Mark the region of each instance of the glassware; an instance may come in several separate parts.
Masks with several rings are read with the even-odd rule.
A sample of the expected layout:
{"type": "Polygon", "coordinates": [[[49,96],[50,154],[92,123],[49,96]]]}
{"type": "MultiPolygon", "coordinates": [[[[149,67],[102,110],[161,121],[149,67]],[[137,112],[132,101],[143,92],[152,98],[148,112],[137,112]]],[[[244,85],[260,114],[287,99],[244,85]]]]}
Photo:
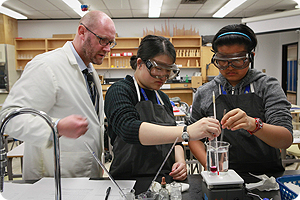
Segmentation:
{"type": "Polygon", "coordinates": [[[159,191],[159,193],[161,197],[160,199],[163,200],[169,200],[169,192],[167,188],[166,190],[166,186],[165,177],[162,177],[161,188],[159,191]]]}
{"type": "Polygon", "coordinates": [[[207,168],[211,175],[217,175],[216,171],[217,173],[218,169],[221,174],[228,171],[229,160],[229,156],[228,152],[230,144],[228,142],[220,141],[208,141],[210,142],[206,143],[207,151],[207,168]]]}
{"type": "MultiPolygon", "coordinates": [[[[123,197],[123,200],[135,200],[135,190],[131,188],[122,188],[123,193],[125,194],[126,198],[123,197]]],[[[121,194],[120,194],[121,196],[123,195],[121,194]]]]}
{"type": "Polygon", "coordinates": [[[154,192],[150,191],[146,191],[148,192],[144,192],[138,195],[137,194],[137,199],[140,200],[159,200],[161,199],[159,193],[154,192]]]}
{"type": "Polygon", "coordinates": [[[182,190],[182,186],[181,183],[173,182],[170,185],[170,200],[181,200],[182,198],[182,193],[181,195],[182,190]]]}

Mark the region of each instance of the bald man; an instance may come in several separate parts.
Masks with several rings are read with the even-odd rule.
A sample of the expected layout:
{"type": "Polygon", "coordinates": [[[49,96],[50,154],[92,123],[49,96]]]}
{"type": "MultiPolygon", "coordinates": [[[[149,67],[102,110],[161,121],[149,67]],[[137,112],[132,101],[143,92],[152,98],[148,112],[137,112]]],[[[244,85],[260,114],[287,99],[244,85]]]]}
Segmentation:
{"type": "MultiPolygon", "coordinates": [[[[84,144],[84,140],[92,147],[96,155],[100,158],[103,148],[104,116],[102,90],[100,81],[97,73],[92,64],[101,65],[105,56],[109,53],[111,48],[115,46],[115,26],[111,18],[101,11],[90,11],[80,20],[74,40],[72,42],[68,42],[61,48],[38,55],[30,62],[26,66],[22,75],[19,80],[15,83],[3,105],[0,115],[2,120],[7,114],[14,110],[25,107],[43,111],[47,113],[56,124],[60,140],[60,151],[61,173],[62,177],[86,177],[97,178],[102,176],[102,171],[84,144]],[[89,89],[87,74],[92,73],[93,81],[95,86],[94,90],[96,99],[92,100],[93,92],[89,89]]],[[[52,132],[50,128],[43,119],[37,116],[27,115],[20,115],[11,120],[7,126],[5,132],[11,136],[25,142],[23,169],[23,180],[31,180],[54,176],[54,166],[52,132]]]]}

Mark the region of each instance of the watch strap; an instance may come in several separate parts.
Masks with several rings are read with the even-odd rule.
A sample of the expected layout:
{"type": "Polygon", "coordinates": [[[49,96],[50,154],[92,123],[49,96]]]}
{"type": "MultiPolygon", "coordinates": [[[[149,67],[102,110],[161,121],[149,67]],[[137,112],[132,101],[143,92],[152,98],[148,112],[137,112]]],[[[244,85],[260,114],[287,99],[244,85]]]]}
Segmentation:
{"type": "Polygon", "coordinates": [[[187,125],[185,125],[183,129],[183,132],[187,132],[187,125]]]}
{"type": "Polygon", "coordinates": [[[183,129],[182,138],[185,142],[189,142],[189,135],[187,131],[187,125],[185,125],[183,129]]]}

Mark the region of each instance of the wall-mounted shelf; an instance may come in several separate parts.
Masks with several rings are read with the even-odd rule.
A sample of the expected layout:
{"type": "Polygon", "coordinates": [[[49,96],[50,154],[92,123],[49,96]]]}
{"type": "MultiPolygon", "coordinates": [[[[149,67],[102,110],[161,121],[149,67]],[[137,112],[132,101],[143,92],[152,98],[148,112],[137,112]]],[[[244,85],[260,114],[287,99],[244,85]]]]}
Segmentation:
{"type": "MultiPolygon", "coordinates": [[[[180,66],[180,69],[194,69],[197,71],[201,71],[204,83],[207,80],[206,75],[206,65],[210,63],[211,56],[210,47],[202,47],[202,40],[200,36],[177,36],[175,37],[171,37],[169,38],[175,48],[177,57],[176,60],[176,64],[180,66]]],[[[35,56],[42,53],[53,50],[64,45],[68,41],[72,41],[74,38],[29,38],[25,39],[15,39],[16,53],[16,70],[23,70],[26,64],[35,56]]],[[[140,43],[142,38],[138,37],[116,37],[117,46],[113,48],[108,56],[104,58],[102,65],[94,65],[95,69],[114,70],[131,69],[130,65],[130,61],[131,55],[136,55],[140,43]]]]}
{"type": "Polygon", "coordinates": [[[31,59],[37,55],[63,46],[65,42],[74,40],[71,38],[26,38],[24,39],[15,39],[16,60],[16,69],[19,70],[23,70],[26,65],[31,59]]]}

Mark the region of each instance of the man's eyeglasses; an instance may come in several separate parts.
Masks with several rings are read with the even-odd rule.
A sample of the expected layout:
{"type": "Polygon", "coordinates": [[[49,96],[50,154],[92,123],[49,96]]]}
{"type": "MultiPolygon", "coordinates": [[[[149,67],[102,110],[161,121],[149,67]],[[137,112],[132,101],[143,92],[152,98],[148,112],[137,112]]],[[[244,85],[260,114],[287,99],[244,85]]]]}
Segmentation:
{"type": "Polygon", "coordinates": [[[147,59],[149,60],[143,61],[145,64],[151,76],[155,78],[163,78],[165,77],[170,80],[174,78],[179,74],[180,70],[175,63],[171,65],[169,65],[162,63],[156,62],[156,61],[152,59],[147,59]]]}
{"type": "Polygon", "coordinates": [[[106,38],[103,38],[99,36],[86,27],[83,23],[79,23],[82,25],[90,32],[96,36],[99,40],[99,42],[101,46],[105,46],[109,45],[110,47],[110,49],[114,47],[114,45],[115,47],[117,43],[114,41],[110,41],[106,38]]]}
{"type": "Polygon", "coordinates": [[[250,53],[245,52],[235,53],[237,54],[224,55],[218,52],[214,54],[212,58],[212,62],[218,69],[223,70],[227,69],[230,66],[236,69],[242,69],[247,68],[250,62],[250,53]]]}

